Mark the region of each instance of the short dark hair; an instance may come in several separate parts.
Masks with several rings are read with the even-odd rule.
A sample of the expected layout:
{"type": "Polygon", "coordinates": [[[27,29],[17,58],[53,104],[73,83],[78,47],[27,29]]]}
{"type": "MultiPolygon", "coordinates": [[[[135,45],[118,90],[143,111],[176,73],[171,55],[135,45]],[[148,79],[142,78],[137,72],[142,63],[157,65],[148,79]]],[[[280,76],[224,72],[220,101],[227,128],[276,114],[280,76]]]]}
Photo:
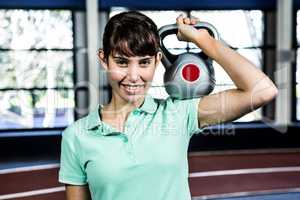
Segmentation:
{"type": "Polygon", "coordinates": [[[108,22],[105,27],[103,38],[103,49],[106,60],[110,53],[118,53],[125,56],[143,56],[148,55],[152,56],[156,55],[159,50],[159,36],[158,32],[157,27],[153,21],[148,17],[140,12],[134,11],[130,11],[126,12],[123,12],[112,17],[108,22]]]}

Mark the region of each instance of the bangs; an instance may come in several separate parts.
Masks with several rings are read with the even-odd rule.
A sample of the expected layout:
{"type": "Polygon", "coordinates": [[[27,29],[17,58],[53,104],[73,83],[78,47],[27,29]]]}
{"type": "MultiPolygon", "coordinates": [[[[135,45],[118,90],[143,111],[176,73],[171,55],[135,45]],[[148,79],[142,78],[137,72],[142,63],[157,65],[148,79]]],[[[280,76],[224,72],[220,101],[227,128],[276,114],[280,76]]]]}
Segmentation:
{"type": "Polygon", "coordinates": [[[103,38],[103,48],[106,59],[111,54],[118,54],[129,57],[136,56],[154,56],[159,52],[159,48],[160,38],[158,34],[157,27],[153,21],[145,15],[138,12],[133,11],[129,11],[118,14],[112,17],[108,22],[105,28],[103,38]]]}
{"type": "Polygon", "coordinates": [[[159,43],[154,35],[147,33],[146,33],[141,30],[137,30],[127,29],[127,31],[121,30],[123,31],[119,31],[119,34],[115,34],[115,37],[111,38],[111,45],[110,43],[111,49],[111,53],[114,54],[118,54],[129,57],[132,56],[145,56],[147,55],[152,56],[156,55],[159,50],[159,43]]]}

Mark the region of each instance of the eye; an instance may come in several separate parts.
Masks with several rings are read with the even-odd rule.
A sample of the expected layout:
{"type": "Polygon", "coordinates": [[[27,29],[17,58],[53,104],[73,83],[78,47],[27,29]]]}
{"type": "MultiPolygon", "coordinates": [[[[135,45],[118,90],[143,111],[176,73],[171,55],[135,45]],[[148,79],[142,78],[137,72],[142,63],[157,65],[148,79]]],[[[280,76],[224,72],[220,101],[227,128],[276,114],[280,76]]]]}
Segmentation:
{"type": "Polygon", "coordinates": [[[120,66],[123,67],[127,66],[128,62],[125,60],[118,60],[114,61],[120,66]]]}
{"type": "Polygon", "coordinates": [[[145,66],[147,66],[151,64],[151,60],[149,59],[144,60],[140,61],[140,65],[145,66]]]}

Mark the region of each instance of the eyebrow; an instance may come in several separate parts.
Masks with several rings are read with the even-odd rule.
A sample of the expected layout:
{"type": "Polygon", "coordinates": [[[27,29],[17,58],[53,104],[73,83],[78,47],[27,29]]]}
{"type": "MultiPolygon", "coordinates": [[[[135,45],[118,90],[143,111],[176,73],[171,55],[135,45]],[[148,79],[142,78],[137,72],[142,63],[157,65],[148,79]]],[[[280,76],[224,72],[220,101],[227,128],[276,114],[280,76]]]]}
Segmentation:
{"type": "Polygon", "coordinates": [[[126,57],[118,56],[112,56],[113,58],[126,59],[128,59],[126,57]]]}
{"type": "Polygon", "coordinates": [[[140,61],[143,60],[148,60],[149,58],[149,60],[153,58],[151,57],[147,56],[149,57],[144,57],[140,59],[140,61]]]}
{"type": "MultiPolygon", "coordinates": [[[[113,56],[114,59],[118,59],[129,60],[128,57],[123,56],[125,57],[121,56],[113,56]]],[[[151,59],[153,58],[150,56],[144,56],[146,57],[142,57],[142,58],[138,60],[141,61],[151,59]]]]}

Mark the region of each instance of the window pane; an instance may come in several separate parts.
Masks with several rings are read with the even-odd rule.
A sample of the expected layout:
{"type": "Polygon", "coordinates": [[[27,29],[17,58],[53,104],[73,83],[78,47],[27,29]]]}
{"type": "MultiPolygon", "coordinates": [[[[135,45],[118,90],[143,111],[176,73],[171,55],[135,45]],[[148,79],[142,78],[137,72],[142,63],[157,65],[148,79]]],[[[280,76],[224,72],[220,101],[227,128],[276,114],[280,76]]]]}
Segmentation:
{"type": "Polygon", "coordinates": [[[46,49],[56,48],[69,49],[73,48],[73,35],[72,28],[71,11],[61,10],[5,10],[1,9],[0,12],[0,48],[13,49],[48,48],[46,49]]]}
{"type": "Polygon", "coordinates": [[[262,69],[263,60],[262,59],[262,50],[258,48],[259,49],[239,49],[236,51],[245,57],[249,60],[257,67],[260,69],[262,69]]]}
{"type": "Polygon", "coordinates": [[[35,90],[31,91],[12,91],[0,92],[0,125],[1,129],[35,128],[65,127],[74,121],[73,113],[74,111],[74,92],[71,90],[52,90],[40,91],[35,90]]]}
{"type": "Polygon", "coordinates": [[[111,7],[110,10],[109,14],[109,18],[113,17],[113,16],[118,14],[122,12],[128,11],[128,8],[124,7],[111,7]]]}
{"type": "Polygon", "coordinates": [[[11,10],[0,9],[0,95],[0,129],[37,128],[65,127],[74,121],[74,91],[70,88],[74,88],[73,75],[73,70],[74,66],[73,59],[73,32],[72,11],[66,10],[31,10],[9,9],[11,10]],[[57,90],[41,88],[58,88],[57,90]],[[27,88],[23,90],[19,88],[27,88]]]}
{"type": "Polygon", "coordinates": [[[297,120],[300,120],[300,84],[297,83],[296,86],[296,91],[297,105],[297,111],[296,116],[297,120]]]}
{"type": "MultiPolygon", "coordinates": [[[[300,120],[300,65],[299,67],[300,63],[300,59],[299,52],[300,54],[300,50],[298,47],[297,52],[297,58],[296,75],[296,90],[297,106],[297,111],[296,116],[297,120],[300,120]]],[[[297,35],[299,35],[299,32],[297,32],[297,35]]],[[[299,25],[296,26],[299,27],[299,25]]]]}
{"type": "Polygon", "coordinates": [[[140,11],[144,14],[151,18],[156,24],[158,28],[159,28],[165,25],[174,24],[176,23],[176,16],[177,18],[180,14],[184,14],[186,12],[182,11],[140,11]]]}
{"type": "Polygon", "coordinates": [[[260,108],[258,109],[253,111],[249,113],[234,121],[235,122],[245,122],[258,121],[262,119],[262,108],[260,108]]]}
{"type": "Polygon", "coordinates": [[[220,34],[221,38],[225,40],[231,46],[240,48],[243,47],[261,46],[263,42],[263,12],[258,10],[253,10],[249,11],[243,10],[235,10],[231,11],[192,11],[190,15],[196,17],[203,21],[209,22],[214,25],[220,34]]]}
{"type": "Polygon", "coordinates": [[[297,12],[297,24],[296,28],[297,34],[296,33],[297,37],[296,35],[297,39],[297,43],[299,47],[300,44],[300,25],[299,27],[300,21],[300,14],[298,10],[297,12]]]}
{"type": "MultiPolygon", "coordinates": [[[[296,102],[297,100],[296,107],[297,105],[296,118],[298,120],[300,120],[300,54],[300,50],[298,47],[297,52],[296,70],[296,102]]],[[[296,28],[297,34],[296,32],[297,39],[297,43],[299,47],[300,44],[300,25],[299,27],[300,21],[300,13],[298,10],[297,12],[297,23],[296,28]]]]}
{"type": "Polygon", "coordinates": [[[187,44],[187,42],[181,41],[178,40],[176,35],[174,34],[170,35],[169,35],[164,38],[163,43],[166,48],[172,53],[174,54],[178,54],[182,53],[182,51],[183,49],[185,53],[186,52],[187,44]],[[181,52],[177,52],[173,50],[178,49],[180,49],[178,50],[182,49],[181,52]]]}
{"type": "MultiPolygon", "coordinates": [[[[297,52],[296,70],[296,99],[297,103],[296,119],[299,120],[300,120],[300,50],[298,47],[297,52]]],[[[300,25],[299,27],[300,21],[300,13],[298,10],[297,12],[297,23],[296,28],[297,34],[296,32],[297,39],[297,43],[299,47],[300,44],[300,25]]]]}
{"type": "Polygon", "coordinates": [[[2,77],[0,80],[0,88],[21,88],[44,87],[52,88],[55,87],[73,87],[73,62],[72,58],[73,54],[72,51],[54,52],[56,51],[40,51],[42,52],[34,51],[5,51],[0,53],[0,76],[2,77]]]}

